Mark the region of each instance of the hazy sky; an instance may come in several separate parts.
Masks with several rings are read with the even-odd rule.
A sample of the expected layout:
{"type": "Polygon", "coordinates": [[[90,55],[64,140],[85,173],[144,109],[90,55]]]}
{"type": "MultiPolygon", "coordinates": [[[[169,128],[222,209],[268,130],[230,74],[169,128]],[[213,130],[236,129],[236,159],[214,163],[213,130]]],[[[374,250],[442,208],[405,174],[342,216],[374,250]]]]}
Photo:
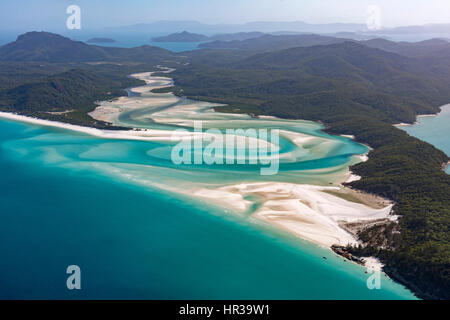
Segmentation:
{"type": "Polygon", "coordinates": [[[0,0],[0,30],[10,29],[27,30],[33,29],[50,30],[64,28],[67,16],[66,9],[70,4],[77,4],[82,9],[83,28],[96,28],[125,25],[163,20],[197,20],[204,23],[216,24],[221,23],[241,23],[253,21],[289,21],[300,20],[313,23],[349,22],[366,23],[366,10],[369,5],[379,5],[382,15],[382,25],[386,27],[432,23],[450,23],[450,0],[0,0]]]}

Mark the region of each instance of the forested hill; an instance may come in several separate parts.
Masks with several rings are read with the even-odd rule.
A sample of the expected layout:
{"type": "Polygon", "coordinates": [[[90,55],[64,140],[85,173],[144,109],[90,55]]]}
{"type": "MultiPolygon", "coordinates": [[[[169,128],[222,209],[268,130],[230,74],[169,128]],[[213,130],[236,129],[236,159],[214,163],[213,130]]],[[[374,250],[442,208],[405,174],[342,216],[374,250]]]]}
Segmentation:
{"type": "Polygon", "coordinates": [[[263,112],[271,112],[281,116],[321,118],[328,113],[330,108],[336,108],[341,111],[352,110],[356,107],[364,111],[366,115],[396,123],[403,122],[414,122],[417,114],[436,113],[439,106],[450,101],[450,63],[434,64],[435,62],[410,58],[351,42],[330,45],[288,49],[279,51],[259,54],[247,57],[244,53],[239,61],[239,53],[220,51],[215,60],[208,58],[215,53],[210,51],[192,53],[194,64],[181,68],[174,74],[176,82],[187,95],[212,99],[216,98],[221,99],[227,94],[227,100],[233,105],[244,105],[249,109],[258,109],[263,112]],[[295,108],[279,108],[274,105],[286,102],[295,101],[295,108]],[[320,110],[313,109],[314,105],[320,105],[320,110]],[[218,60],[224,56],[222,65],[218,60]]]}
{"type": "MultiPolygon", "coordinates": [[[[83,125],[95,126],[100,128],[109,127],[107,123],[98,122],[86,115],[96,107],[95,101],[109,100],[127,94],[123,88],[140,85],[140,81],[127,77],[122,67],[114,67],[109,65],[93,66],[78,66],[78,69],[71,69],[64,66],[49,66],[46,71],[39,74],[37,70],[34,78],[25,80],[26,73],[17,72],[9,73],[16,68],[0,63],[0,110],[31,116],[83,125]],[[4,82],[3,76],[9,76],[4,82]]],[[[35,64],[26,64],[31,69],[40,69],[35,64]]]]}
{"type": "Polygon", "coordinates": [[[373,40],[362,41],[361,43],[369,47],[381,49],[387,51],[396,53],[401,55],[410,57],[443,56],[447,56],[450,49],[450,44],[447,40],[439,39],[432,39],[419,42],[412,43],[408,42],[396,42],[384,39],[371,39],[373,40]]]}
{"type": "Polygon", "coordinates": [[[267,52],[299,47],[305,47],[334,44],[345,42],[352,42],[359,43],[368,47],[375,48],[409,57],[439,56],[443,57],[448,56],[448,50],[450,50],[450,41],[443,39],[433,39],[417,42],[397,42],[381,38],[358,41],[348,37],[344,34],[338,37],[313,34],[281,35],[272,35],[264,34],[248,39],[233,39],[233,41],[222,39],[200,44],[201,48],[221,50],[235,50],[255,52],[267,52]]]}
{"type": "Polygon", "coordinates": [[[249,39],[229,41],[225,41],[219,40],[201,44],[198,47],[213,49],[234,49],[252,51],[254,52],[259,51],[275,51],[295,47],[304,47],[318,45],[324,45],[343,42],[347,40],[333,37],[310,34],[306,34],[304,35],[262,35],[259,37],[249,39]]]}
{"type": "Polygon", "coordinates": [[[95,60],[107,57],[106,53],[99,47],[88,45],[82,42],[74,41],[64,37],[55,34],[44,32],[29,32],[18,37],[16,41],[10,43],[0,47],[0,61],[35,61],[58,62],[68,61],[73,62],[95,60]]]}
{"type": "Polygon", "coordinates": [[[360,237],[366,245],[360,248],[348,248],[354,254],[378,256],[386,265],[385,269],[388,274],[406,285],[424,299],[450,298],[450,176],[445,174],[441,167],[449,157],[429,144],[421,141],[392,126],[393,122],[414,122],[417,114],[439,112],[439,106],[450,102],[450,63],[444,59],[412,58],[350,42],[329,45],[287,49],[273,52],[264,52],[248,57],[248,53],[243,50],[216,50],[216,60],[212,50],[189,53],[192,64],[177,69],[173,75],[177,86],[173,90],[193,98],[229,104],[219,109],[230,112],[250,112],[256,114],[265,114],[288,118],[319,120],[327,124],[327,130],[333,133],[355,135],[357,140],[376,149],[369,154],[370,161],[353,166],[353,171],[362,176],[362,180],[351,183],[353,187],[395,200],[395,213],[401,216],[399,224],[373,228],[360,233],[360,237]]]}
{"type": "Polygon", "coordinates": [[[141,84],[141,82],[127,77],[131,73],[154,70],[156,65],[176,60],[184,60],[173,53],[164,49],[148,46],[143,46],[129,49],[125,48],[103,47],[89,45],[54,34],[45,32],[30,32],[18,37],[16,41],[0,47],[0,110],[20,113],[26,115],[98,127],[109,127],[107,123],[102,123],[91,118],[87,114],[95,108],[95,101],[111,99],[126,94],[125,88],[141,84]]]}
{"type": "Polygon", "coordinates": [[[170,35],[153,38],[152,40],[156,42],[197,42],[206,41],[210,38],[206,36],[201,34],[191,33],[186,31],[182,31],[184,32],[171,34],[170,35]]]}
{"type": "Polygon", "coordinates": [[[105,47],[90,45],[78,41],[74,41],[56,34],[45,32],[28,32],[18,37],[16,41],[10,43],[0,47],[0,61],[16,61],[28,62],[33,61],[57,63],[91,62],[96,61],[133,61],[151,63],[159,63],[163,59],[169,59],[175,57],[175,54],[167,50],[158,47],[154,47],[146,45],[134,48],[123,48],[105,47]]]}

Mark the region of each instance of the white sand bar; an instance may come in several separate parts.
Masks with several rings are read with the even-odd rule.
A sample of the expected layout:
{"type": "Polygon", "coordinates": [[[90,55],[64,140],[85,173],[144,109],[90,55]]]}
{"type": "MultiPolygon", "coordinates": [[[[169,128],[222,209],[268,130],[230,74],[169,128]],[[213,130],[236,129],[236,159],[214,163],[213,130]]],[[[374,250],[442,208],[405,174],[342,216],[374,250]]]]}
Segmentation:
{"type": "Polygon", "coordinates": [[[195,196],[202,197],[221,204],[225,204],[242,213],[249,209],[250,201],[244,199],[250,195],[260,197],[261,203],[258,209],[251,215],[255,218],[260,219],[282,228],[302,238],[313,242],[322,246],[329,247],[335,244],[341,245],[356,244],[357,240],[349,233],[339,226],[339,222],[360,222],[387,218],[395,220],[395,216],[390,215],[392,205],[379,209],[373,209],[365,205],[348,201],[322,191],[340,189],[336,187],[326,187],[273,182],[265,182],[263,183],[247,183],[214,189],[200,189],[193,193],[195,196]]]}

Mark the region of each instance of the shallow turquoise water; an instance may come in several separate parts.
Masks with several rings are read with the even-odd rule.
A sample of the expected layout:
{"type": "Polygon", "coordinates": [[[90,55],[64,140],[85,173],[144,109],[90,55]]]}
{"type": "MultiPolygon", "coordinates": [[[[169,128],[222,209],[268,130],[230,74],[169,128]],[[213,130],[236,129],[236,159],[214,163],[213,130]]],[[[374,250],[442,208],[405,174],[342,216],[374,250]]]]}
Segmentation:
{"type": "MultiPolygon", "coordinates": [[[[149,84],[138,88],[129,97],[101,104],[97,111],[122,110],[107,120],[119,125],[151,130],[142,134],[149,134],[150,140],[143,141],[103,138],[65,129],[0,120],[0,204],[0,252],[4,262],[0,266],[0,298],[60,298],[189,299],[412,299],[412,293],[383,276],[381,290],[368,290],[366,283],[368,276],[363,267],[349,262],[325,249],[290,235],[252,217],[263,201],[257,193],[241,198],[232,198],[220,206],[220,193],[207,200],[191,192],[217,192],[221,186],[232,186],[252,182],[277,182],[326,186],[339,184],[348,174],[348,165],[359,161],[357,156],[367,152],[368,148],[344,137],[331,136],[321,131],[322,126],[314,122],[262,118],[213,112],[209,103],[177,98],[171,94],[153,94],[151,88],[171,83],[171,79],[141,75],[149,84]],[[202,120],[203,129],[280,129],[279,142],[272,141],[280,155],[279,173],[272,176],[260,175],[261,164],[214,165],[174,164],[171,159],[171,151],[177,142],[170,138],[176,128],[184,128],[190,136],[197,120],[202,120]],[[65,268],[73,263],[82,269],[82,291],[69,292],[65,286],[65,268]],[[232,206],[245,200],[252,204],[243,211],[232,206]],[[165,138],[154,140],[159,135],[165,138]]],[[[203,153],[205,145],[192,148],[194,154],[203,153]]],[[[254,147],[248,145],[244,147],[248,155],[254,147]]],[[[280,196],[284,190],[277,190],[273,196],[280,196]]]]}
{"type": "Polygon", "coordinates": [[[412,299],[412,293],[383,276],[381,290],[367,290],[365,269],[342,259],[329,251],[248,220],[229,215],[221,210],[168,193],[126,182],[97,168],[115,166],[121,170],[131,168],[153,160],[145,151],[159,147],[159,143],[100,139],[71,131],[0,120],[0,298],[55,298],[70,299],[74,298],[171,299],[412,299]],[[82,273],[82,291],[70,291],[66,289],[66,267],[73,264],[79,265],[82,273]]]}
{"type": "MultiPolygon", "coordinates": [[[[418,123],[410,126],[400,126],[399,128],[404,130],[409,133],[409,134],[432,144],[443,151],[450,156],[450,105],[448,105],[443,107],[441,112],[437,116],[423,117],[418,118],[418,123]]],[[[447,165],[446,172],[450,174],[450,166],[447,165]]]]}

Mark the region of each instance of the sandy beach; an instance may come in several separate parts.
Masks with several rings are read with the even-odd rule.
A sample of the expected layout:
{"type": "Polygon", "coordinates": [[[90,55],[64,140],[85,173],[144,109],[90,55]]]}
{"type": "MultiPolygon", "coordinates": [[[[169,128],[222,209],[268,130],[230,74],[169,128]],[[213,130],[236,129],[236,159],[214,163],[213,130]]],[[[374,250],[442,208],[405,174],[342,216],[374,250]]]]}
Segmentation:
{"type": "Polygon", "coordinates": [[[258,208],[251,216],[282,228],[300,237],[325,247],[330,247],[335,244],[340,245],[357,244],[355,237],[340,227],[340,223],[360,222],[383,219],[387,219],[395,221],[396,217],[391,215],[392,204],[376,209],[370,207],[364,204],[346,200],[337,195],[327,193],[327,191],[338,191],[342,189],[338,187],[326,187],[285,183],[267,182],[269,183],[247,183],[223,187],[216,189],[201,189],[191,192],[194,196],[203,198],[221,205],[226,205],[243,214],[249,210],[250,201],[245,200],[249,196],[254,196],[262,199],[258,208]]]}

